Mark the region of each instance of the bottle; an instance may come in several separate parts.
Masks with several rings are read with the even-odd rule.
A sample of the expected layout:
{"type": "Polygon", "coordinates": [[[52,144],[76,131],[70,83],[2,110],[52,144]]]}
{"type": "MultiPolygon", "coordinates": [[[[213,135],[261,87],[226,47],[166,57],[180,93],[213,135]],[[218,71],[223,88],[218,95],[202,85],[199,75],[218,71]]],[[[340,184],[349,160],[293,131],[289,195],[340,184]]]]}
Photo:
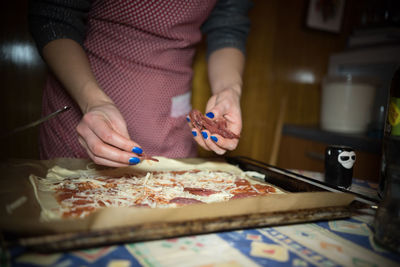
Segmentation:
{"type": "Polygon", "coordinates": [[[375,216],[374,225],[374,237],[375,241],[385,247],[400,253],[400,66],[395,73],[392,80],[388,104],[388,109],[384,133],[383,144],[383,149],[380,184],[379,187],[380,195],[382,198],[375,216]]]}

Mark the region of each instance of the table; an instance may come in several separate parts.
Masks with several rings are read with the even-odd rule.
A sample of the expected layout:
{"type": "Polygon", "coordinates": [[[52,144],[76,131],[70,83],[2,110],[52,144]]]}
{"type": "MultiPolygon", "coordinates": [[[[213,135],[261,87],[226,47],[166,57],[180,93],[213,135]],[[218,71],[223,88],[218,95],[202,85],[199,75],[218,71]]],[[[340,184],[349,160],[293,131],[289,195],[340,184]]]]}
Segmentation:
{"type": "MultiPolygon", "coordinates": [[[[400,266],[400,255],[386,250],[374,242],[372,229],[373,217],[372,209],[364,214],[346,219],[272,227],[266,227],[192,236],[161,240],[118,245],[61,253],[43,254],[27,252],[22,248],[16,248],[6,251],[1,251],[2,263],[14,266],[56,266],[60,267],[75,266],[105,266],[114,267],[137,266],[213,266],[217,267],[230,266],[355,266],[400,266]]],[[[374,195],[377,185],[353,178],[352,190],[374,195]]],[[[299,172],[317,179],[321,178],[319,173],[299,172]]]]}

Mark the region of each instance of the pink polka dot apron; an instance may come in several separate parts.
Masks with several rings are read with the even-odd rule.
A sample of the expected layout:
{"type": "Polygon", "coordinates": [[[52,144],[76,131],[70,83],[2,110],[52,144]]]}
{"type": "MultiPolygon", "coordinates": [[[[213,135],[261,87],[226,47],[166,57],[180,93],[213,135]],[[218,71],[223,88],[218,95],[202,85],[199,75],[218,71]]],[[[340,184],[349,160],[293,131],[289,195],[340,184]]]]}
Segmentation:
{"type": "MultiPolygon", "coordinates": [[[[196,147],[185,118],[190,109],[190,90],[192,75],[191,65],[195,51],[195,44],[201,40],[200,27],[212,10],[215,1],[196,0],[192,1],[145,1],[141,0],[123,1],[104,0],[106,1],[94,1],[88,19],[88,27],[84,47],[89,59],[91,67],[100,86],[115,103],[125,119],[131,139],[139,143],[147,154],[175,158],[196,156],[196,147]]],[[[88,157],[85,151],[78,142],[75,129],[82,116],[78,107],[54,77],[50,75],[45,86],[43,100],[43,113],[47,114],[69,104],[74,108],[43,124],[40,130],[41,158],[68,157],[88,157]]]]}

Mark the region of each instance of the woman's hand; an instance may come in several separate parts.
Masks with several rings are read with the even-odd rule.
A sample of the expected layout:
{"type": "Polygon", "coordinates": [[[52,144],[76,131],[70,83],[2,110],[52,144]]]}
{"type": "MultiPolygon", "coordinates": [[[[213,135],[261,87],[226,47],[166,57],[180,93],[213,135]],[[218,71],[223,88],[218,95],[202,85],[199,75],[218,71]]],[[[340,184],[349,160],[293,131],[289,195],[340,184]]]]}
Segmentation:
{"type": "MultiPolygon", "coordinates": [[[[206,116],[214,120],[225,120],[227,123],[227,129],[235,134],[239,135],[242,129],[242,124],[240,104],[240,100],[242,85],[242,74],[245,60],[244,55],[241,51],[236,48],[231,47],[227,47],[216,50],[209,55],[208,62],[208,74],[213,95],[209,100],[206,107],[206,116]]],[[[197,129],[192,129],[194,138],[200,146],[207,150],[211,150],[220,155],[224,154],[228,150],[233,150],[238,146],[239,139],[228,139],[216,134],[212,134],[208,131],[204,130],[200,133],[197,129]]]]}
{"type": "Polygon", "coordinates": [[[140,154],[143,152],[139,145],[130,139],[127,129],[125,121],[116,106],[111,102],[105,102],[89,108],[88,108],[76,129],[79,135],[78,139],[80,143],[86,150],[91,159],[97,164],[115,167],[126,166],[130,164],[136,164],[140,162],[140,154]]]}
{"type": "Polygon", "coordinates": [[[140,162],[140,155],[143,152],[139,145],[130,139],[125,122],[121,114],[113,102],[103,91],[98,84],[91,69],[87,56],[81,46],[73,40],[67,39],[57,39],[47,44],[43,50],[43,55],[50,68],[57,77],[64,87],[76,102],[84,115],[76,129],[78,133],[78,139],[80,143],[86,150],[91,159],[97,164],[109,166],[113,167],[126,166],[130,164],[136,164],[140,162]]]}
{"type": "MultiPolygon", "coordinates": [[[[211,119],[216,120],[225,120],[227,123],[227,129],[236,134],[239,135],[242,128],[242,124],[240,104],[240,90],[236,90],[233,88],[228,88],[213,95],[209,100],[206,107],[206,116],[211,119]]],[[[224,154],[228,150],[233,150],[238,146],[239,139],[227,139],[217,134],[213,134],[206,130],[199,131],[193,127],[192,132],[197,143],[206,150],[213,151],[220,155],[224,154]]]]}

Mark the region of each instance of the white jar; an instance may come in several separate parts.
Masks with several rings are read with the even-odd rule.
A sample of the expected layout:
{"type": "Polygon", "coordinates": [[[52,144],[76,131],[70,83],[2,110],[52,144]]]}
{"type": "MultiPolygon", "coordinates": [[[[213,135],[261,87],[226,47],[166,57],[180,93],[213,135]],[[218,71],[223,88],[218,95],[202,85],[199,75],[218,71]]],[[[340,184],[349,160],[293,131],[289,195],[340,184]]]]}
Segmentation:
{"type": "Polygon", "coordinates": [[[324,78],[322,88],[321,115],[321,127],[323,130],[346,133],[362,133],[366,132],[371,119],[376,87],[373,80],[369,78],[349,75],[343,76],[328,76],[324,78]]]}

